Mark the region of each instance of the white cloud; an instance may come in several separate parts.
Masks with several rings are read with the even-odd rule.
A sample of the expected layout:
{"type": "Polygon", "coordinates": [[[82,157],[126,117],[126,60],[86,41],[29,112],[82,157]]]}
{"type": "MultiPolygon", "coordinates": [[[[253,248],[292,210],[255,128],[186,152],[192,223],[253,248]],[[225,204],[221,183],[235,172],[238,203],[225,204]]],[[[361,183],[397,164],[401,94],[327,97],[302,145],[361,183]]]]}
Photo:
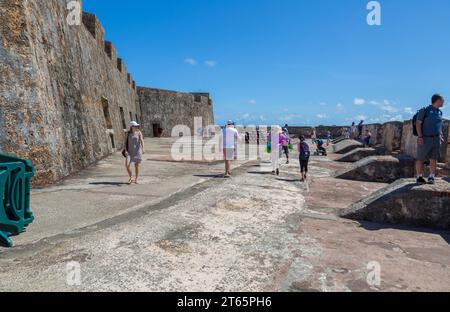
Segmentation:
{"type": "Polygon", "coordinates": [[[240,119],[245,120],[247,120],[251,118],[251,115],[247,113],[246,113],[242,115],[240,119]]]}
{"type": "Polygon", "coordinates": [[[368,102],[372,105],[376,106],[383,111],[390,113],[397,113],[399,110],[392,104],[391,104],[389,100],[384,100],[383,102],[373,101],[368,102]]]}
{"type": "Polygon", "coordinates": [[[410,115],[414,115],[414,112],[412,108],[410,107],[405,107],[404,110],[405,113],[410,115]]]}
{"type": "Polygon", "coordinates": [[[367,120],[367,117],[364,115],[359,115],[354,118],[357,120],[363,120],[363,121],[367,120]]]}
{"type": "Polygon", "coordinates": [[[338,103],[336,107],[338,111],[342,111],[344,108],[343,104],[339,103],[338,103]]]}
{"type": "Polygon", "coordinates": [[[257,101],[254,99],[252,99],[248,101],[248,103],[253,105],[257,104],[257,101]]]}
{"type": "Polygon", "coordinates": [[[197,65],[197,61],[195,59],[191,58],[187,58],[183,61],[186,63],[190,65],[197,65]]]}
{"type": "Polygon", "coordinates": [[[278,120],[284,122],[288,122],[294,120],[296,118],[300,118],[300,115],[292,114],[286,114],[288,115],[280,116],[279,115],[278,120]]]}
{"type": "Polygon", "coordinates": [[[364,105],[366,103],[365,99],[359,98],[355,98],[354,100],[354,104],[357,105],[364,105]]]}
{"type": "Polygon", "coordinates": [[[320,119],[326,119],[329,117],[325,114],[317,114],[316,117],[320,119]]]}
{"type": "Polygon", "coordinates": [[[214,68],[217,64],[217,62],[213,60],[207,60],[206,62],[205,60],[205,65],[212,68],[213,66],[214,68]]]}
{"type": "Polygon", "coordinates": [[[393,117],[389,120],[392,121],[400,121],[404,120],[403,117],[403,115],[398,115],[393,117]]]}
{"type": "Polygon", "coordinates": [[[382,105],[380,105],[380,108],[384,111],[391,113],[395,113],[398,112],[398,109],[391,104],[388,100],[384,100],[382,105]]]}

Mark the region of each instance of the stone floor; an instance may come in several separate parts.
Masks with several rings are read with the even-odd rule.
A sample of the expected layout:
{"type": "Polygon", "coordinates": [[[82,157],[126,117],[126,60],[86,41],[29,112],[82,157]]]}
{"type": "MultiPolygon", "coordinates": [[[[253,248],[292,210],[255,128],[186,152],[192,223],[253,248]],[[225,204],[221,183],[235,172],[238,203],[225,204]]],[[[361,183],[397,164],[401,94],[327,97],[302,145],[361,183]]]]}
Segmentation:
{"type": "Polygon", "coordinates": [[[312,159],[309,184],[298,181],[298,162],[294,159],[290,165],[283,165],[280,177],[270,175],[271,165],[264,159],[260,162],[239,162],[231,180],[220,178],[222,164],[203,162],[174,162],[168,157],[172,141],[168,139],[152,139],[147,142],[148,149],[141,185],[126,186],[121,155],[116,155],[54,187],[33,191],[32,202],[37,219],[27,232],[14,239],[15,249],[0,249],[0,290],[25,291],[450,291],[450,232],[355,222],[338,218],[338,212],[387,185],[379,183],[359,182],[335,179],[333,174],[349,165],[332,161],[333,157],[312,159]],[[67,264],[74,261],[80,263],[82,284],[71,287],[67,282],[67,264]],[[368,283],[373,263],[379,264],[381,284],[368,283]]]}

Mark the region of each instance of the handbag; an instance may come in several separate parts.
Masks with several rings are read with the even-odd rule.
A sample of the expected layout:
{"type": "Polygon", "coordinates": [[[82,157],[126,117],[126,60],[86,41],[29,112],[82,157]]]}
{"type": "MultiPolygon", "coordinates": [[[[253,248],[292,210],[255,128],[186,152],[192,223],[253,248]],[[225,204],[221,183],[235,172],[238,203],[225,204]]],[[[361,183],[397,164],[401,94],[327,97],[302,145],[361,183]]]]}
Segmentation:
{"type": "Polygon", "coordinates": [[[127,151],[129,143],[129,134],[130,134],[128,131],[127,136],[125,148],[122,151],[122,155],[125,159],[126,158],[128,157],[128,151],[127,151]]]}

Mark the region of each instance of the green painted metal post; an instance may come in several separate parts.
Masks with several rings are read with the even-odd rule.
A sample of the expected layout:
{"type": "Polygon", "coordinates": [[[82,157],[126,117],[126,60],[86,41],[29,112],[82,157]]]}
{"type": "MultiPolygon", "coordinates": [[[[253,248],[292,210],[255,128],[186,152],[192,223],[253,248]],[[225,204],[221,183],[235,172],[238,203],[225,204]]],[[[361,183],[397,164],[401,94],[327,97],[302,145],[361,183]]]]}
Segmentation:
{"type": "Polygon", "coordinates": [[[27,226],[35,220],[30,208],[30,199],[31,179],[35,174],[34,168],[29,161],[6,155],[0,154],[0,245],[8,247],[12,247],[12,241],[10,237],[24,232],[27,226]]]}

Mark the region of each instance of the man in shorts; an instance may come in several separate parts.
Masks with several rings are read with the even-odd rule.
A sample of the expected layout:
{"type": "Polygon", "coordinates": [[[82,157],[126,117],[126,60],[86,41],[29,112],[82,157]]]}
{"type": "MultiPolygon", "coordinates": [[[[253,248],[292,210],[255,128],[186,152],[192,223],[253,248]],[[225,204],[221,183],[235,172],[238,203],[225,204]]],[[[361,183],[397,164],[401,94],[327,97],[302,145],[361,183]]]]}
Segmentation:
{"type": "Polygon", "coordinates": [[[225,166],[225,173],[224,178],[231,178],[231,162],[235,160],[237,143],[239,142],[239,134],[237,130],[234,125],[234,122],[230,120],[227,125],[222,131],[220,138],[221,146],[223,150],[225,166]]]}
{"type": "Polygon", "coordinates": [[[440,95],[437,94],[432,96],[432,104],[424,109],[420,110],[417,116],[417,123],[418,145],[416,169],[417,171],[417,182],[421,184],[426,184],[427,182],[424,178],[424,163],[426,160],[430,160],[430,175],[428,179],[428,184],[434,184],[437,168],[437,163],[440,157],[441,145],[443,141],[443,118],[441,109],[444,105],[444,98],[440,95]]]}

